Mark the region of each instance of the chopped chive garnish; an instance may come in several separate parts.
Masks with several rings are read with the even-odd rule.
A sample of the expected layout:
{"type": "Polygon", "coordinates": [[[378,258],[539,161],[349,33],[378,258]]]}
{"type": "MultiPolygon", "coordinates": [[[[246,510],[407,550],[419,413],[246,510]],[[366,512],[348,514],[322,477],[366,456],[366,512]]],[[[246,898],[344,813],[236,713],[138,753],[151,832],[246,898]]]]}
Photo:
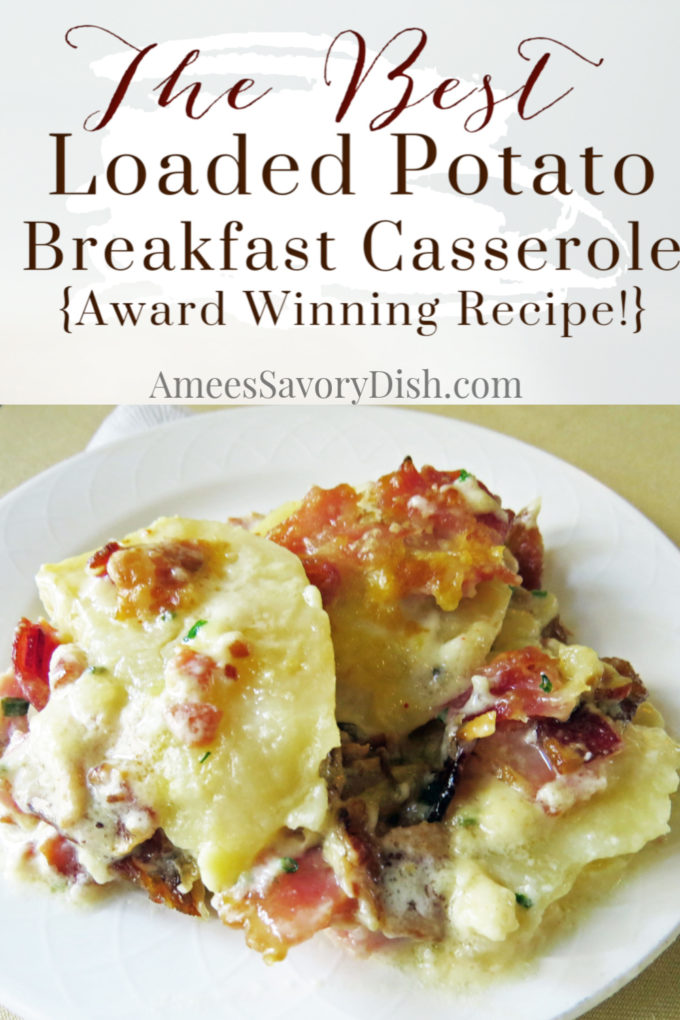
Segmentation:
{"type": "Polygon", "coordinates": [[[515,892],[515,897],[517,904],[521,906],[525,909],[530,909],[533,905],[533,901],[526,895],[519,892],[515,892]]]}
{"type": "Polygon", "coordinates": [[[474,826],[478,824],[478,820],[473,817],[465,816],[467,817],[461,817],[457,819],[457,824],[463,827],[470,827],[474,826]]]}
{"type": "Polygon", "coordinates": [[[283,857],[280,862],[282,870],[287,873],[293,873],[297,872],[299,866],[297,861],[295,859],[288,857],[283,857]]]}
{"type": "Polygon", "coordinates": [[[548,592],[545,590],[539,589],[535,589],[537,590],[532,590],[532,596],[539,598],[543,598],[547,596],[548,592]]]}
{"type": "Polygon", "coordinates": [[[23,698],[15,697],[6,697],[1,700],[3,716],[8,717],[14,717],[23,716],[27,714],[29,706],[29,702],[23,698]]]}
{"type": "Polygon", "coordinates": [[[459,475],[459,480],[462,481],[466,481],[469,477],[470,479],[471,475],[467,470],[463,469],[461,469],[459,475]]]}
{"type": "Polygon", "coordinates": [[[183,640],[186,642],[194,639],[197,635],[199,629],[207,624],[207,621],[202,619],[195,622],[191,627],[187,633],[183,640]]]}
{"type": "Polygon", "coordinates": [[[552,691],[553,685],[549,678],[545,673],[541,673],[540,676],[541,677],[539,686],[544,692],[548,693],[552,691]]]}
{"type": "Polygon", "coordinates": [[[199,760],[199,764],[203,764],[210,756],[211,755],[211,751],[206,751],[199,760]]]}
{"type": "Polygon", "coordinates": [[[88,672],[89,672],[95,675],[99,675],[106,672],[106,668],[102,666],[95,666],[97,665],[88,667],[88,672]]]}
{"type": "Polygon", "coordinates": [[[161,613],[161,621],[166,622],[176,617],[176,611],[166,610],[161,613]]]}

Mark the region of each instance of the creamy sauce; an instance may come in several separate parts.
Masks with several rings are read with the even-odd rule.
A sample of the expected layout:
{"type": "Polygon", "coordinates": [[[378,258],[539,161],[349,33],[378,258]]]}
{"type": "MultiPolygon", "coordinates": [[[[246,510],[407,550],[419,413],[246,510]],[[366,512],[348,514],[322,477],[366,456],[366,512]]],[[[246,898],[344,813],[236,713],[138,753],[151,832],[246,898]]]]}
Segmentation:
{"type": "Polygon", "coordinates": [[[561,815],[550,815],[509,783],[468,772],[456,797],[454,815],[445,823],[450,831],[451,861],[436,874],[437,887],[447,899],[449,922],[447,937],[440,944],[422,943],[395,950],[396,961],[417,972],[424,983],[463,987],[509,971],[530,957],[536,938],[544,939],[562,925],[566,912],[572,913],[572,923],[592,903],[590,897],[580,896],[577,884],[582,876],[591,892],[599,885],[601,894],[606,891],[610,875],[621,873],[616,861],[625,862],[646,844],[669,832],[670,796],[677,788],[680,749],[660,726],[632,724],[626,728],[623,751],[607,760],[595,775],[590,797],[567,806],[561,815]]]}

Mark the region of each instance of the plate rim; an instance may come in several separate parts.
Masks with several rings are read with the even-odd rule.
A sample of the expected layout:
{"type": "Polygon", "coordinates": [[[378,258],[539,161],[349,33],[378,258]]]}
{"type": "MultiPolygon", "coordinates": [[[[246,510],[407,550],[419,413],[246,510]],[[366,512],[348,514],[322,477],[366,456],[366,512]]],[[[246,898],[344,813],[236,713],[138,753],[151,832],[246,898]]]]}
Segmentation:
{"type": "MultiPolygon", "coordinates": [[[[36,487],[50,477],[78,462],[94,459],[105,450],[118,449],[135,445],[143,439],[174,431],[182,431],[189,423],[208,422],[215,419],[228,420],[227,415],[247,415],[253,418],[273,413],[294,414],[302,411],[322,415],[351,414],[371,416],[420,417],[483,435],[501,438],[553,461],[612,495],[649,527],[653,528],[674,555],[680,557],[680,548],[662,528],[629,499],[591,473],[556,454],[519,437],[473,422],[432,412],[426,407],[368,406],[364,405],[323,407],[316,405],[286,405],[220,407],[197,413],[191,408],[181,404],[176,406],[188,411],[185,417],[140,428],[138,432],[86,447],[54,463],[17,485],[0,497],[0,511],[17,496],[36,487]]],[[[97,434],[97,428],[91,439],[97,434]]]]}

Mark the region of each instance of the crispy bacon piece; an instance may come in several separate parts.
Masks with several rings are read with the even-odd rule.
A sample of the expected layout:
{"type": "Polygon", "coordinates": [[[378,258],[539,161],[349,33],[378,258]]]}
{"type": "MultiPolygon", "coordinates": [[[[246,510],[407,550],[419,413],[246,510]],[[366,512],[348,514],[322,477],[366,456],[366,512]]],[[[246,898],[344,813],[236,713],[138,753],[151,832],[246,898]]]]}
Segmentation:
{"type": "Polygon", "coordinates": [[[340,571],[334,563],[310,555],[305,562],[305,571],[310,582],[319,589],[324,607],[328,606],[333,600],[340,590],[342,579],[340,571]]]}
{"type": "Polygon", "coordinates": [[[237,639],[229,645],[229,651],[232,657],[239,659],[249,657],[250,653],[250,649],[247,643],[239,639],[237,639]]]}
{"type": "Polygon", "coordinates": [[[199,916],[206,893],[199,877],[195,863],[171,843],[162,829],[158,829],[151,838],[136,847],[132,853],[113,865],[114,870],[123,877],[141,886],[153,902],[163,904],[186,914],[199,916]]]}
{"type": "Polygon", "coordinates": [[[541,589],[544,549],[542,537],[533,515],[526,512],[522,512],[513,518],[507,538],[508,547],[518,561],[518,568],[523,587],[529,590],[541,589]]]}
{"type": "Polygon", "coordinates": [[[296,512],[272,530],[268,536],[300,557],[311,582],[319,586],[327,607],[349,586],[367,591],[378,602],[391,603],[409,594],[433,595],[443,609],[455,609],[461,597],[473,595],[480,582],[496,578],[514,585],[519,577],[504,564],[503,547],[509,526],[506,512],[474,514],[456,483],[462,472],[441,472],[426,466],[420,472],[407,457],[397,471],[382,477],[363,495],[345,483],[329,490],[312,488],[296,512]]]}
{"type": "Polygon", "coordinates": [[[12,651],[12,661],[17,682],[22,695],[38,710],[43,710],[49,699],[49,663],[53,652],[59,643],[55,630],[46,623],[31,623],[27,618],[22,618],[15,632],[12,651]]]}
{"type": "Polygon", "coordinates": [[[566,719],[574,708],[573,702],[567,703],[561,693],[563,682],[557,661],[537,646],[528,646],[521,649],[500,653],[485,666],[477,670],[478,674],[489,678],[489,689],[494,698],[493,708],[496,712],[498,719],[511,719],[522,720],[542,716],[566,719]]]}
{"type": "Polygon", "coordinates": [[[173,659],[173,664],[177,671],[196,682],[199,688],[207,689],[210,685],[216,674],[218,667],[214,659],[185,645],[179,645],[175,651],[173,659]]]}
{"type": "Polygon", "coordinates": [[[569,643],[570,637],[569,632],[557,615],[544,627],[541,633],[542,640],[554,639],[565,644],[569,643]]]}
{"type": "Polygon", "coordinates": [[[511,782],[519,782],[532,797],[545,784],[560,776],[575,773],[590,763],[615,753],[621,746],[621,738],[607,717],[600,711],[576,705],[561,694],[563,683],[557,662],[539,648],[530,646],[500,654],[478,672],[489,678],[489,689],[494,699],[493,708],[496,713],[496,733],[478,742],[475,755],[485,761],[501,778],[511,782]]]}
{"type": "MultiPolygon", "coordinates": [[[[415,520],[420,526],[423,517],[432,520],[432,530],[436,537],[448,537],[460,530],[461,524],[466,525],[468,516],[471,512],[464,497],[453,484],[466,475],[462,470],[440,471],[426,464],[419,472],[410,457],[406,457],[397,471],[381,477],[375,484],[375,498],[377,506],[394,521],[415,520]]],[[[498,514],[486,512],[472,515],[494,534],[494,541],[498,544],[504,544],[508,531],[508,517],[499,505],[498,514]]],[[[477,482],[487,495],[492,495],[486,486],[477,482]]]]}
{"type": "Polygon", "coordinates": [[[69,840],[59,833],[56,833],[40,846],[41,851],[50,866],[60,874],[72,881],[85,874],[78,861],[75,845],[69,840]]]}
{"type": "Polygon", "coordinates": [[[619,749],[622,742],[620,737],[606,718],[598,712],[580,706],[565,723],[554,719],[541,719],[537,725],[537,737],[558,773],[572,772],[584,762],[597,758],[609,756],[619,749]],[[564,754],[564,749],[568,749],[569,754],[564,754]],[[574,755],[579,759],[576,765],[574,755]]]}
{"type": "MultiPolygon", "coordinates": [[[[629,663],[617,659],[605,660],[630,682],[594,691],[595,706],[592,711],[565,698],[562,692],[563,682],[557,662],[540,648],[529,646],[500,654],[477,672],[489,678],[489,689],[494,700],[492,706],[500,733],[484,740],[485,745],[491,739],[497,763],[505,756],[505,763],[509,769],[530,778],[532,789],[549,780],[549,773],[562,774],[577,770],[587,761],[616,753],[622,741],[607,717],[628,721],[646,696],[646,689],[629,663]],[[536,740],[527,745],[526,734],[533,730],[520,727],[521,741],[514,740],[515,729],[508,723],[535,721],[536,740]]],[[[452,708],[465,711],[463,697],[452,708]]]]}
{"type": "Polygon", "coordinates": [[[172,705],[168,711],[168,723],[177,737],[185,743],[197,747],[206,746],[214,741],[222,714],[221,710],[209,703],[189,701],[172,705]]]}
{"type": "Polygon", "coordinates": [[[245,927],[247,945],[263,954],[268,963],[284,958],[289,948],[309,939],[317,932],[334,925],[348,928],[353,922],[357,904],[342,891],[331,868],[325,863],[318,848],[313,848],[296,859],[297,870],[288,872],[281,870],[264,892],[250,891],[241,899],[221,895],[218,911],[223,922],[233,927],[245,927]]]}
{"type": "Polygon", "coordinates": [[[491,768],[499,778],[511,783],[519,784],[531,797],[535,796],[541,787],[561,776],[571,775],[617,752],[623,744],[621,738],[608,719],[598,711],[580,707],[565,722],[545,717],[535,722],[523,723],[512,721],[503,722],[492,736],[481,741],[476,745],[474,767],[491,768]]]}
{"type": "Polygon", "coordinates": [[[332,489],[325,490],[315,486],[307,494],[298,510],[271,531],[269,537],[300,557],[305,565],[308,560],[316,560],[314,549],[319,549],[328,544],[332,548],[341,533],[344,537],[343,546],[358,541],[365,530],[361,527],[357,492],[348,484],[341,484],[332,489]]]}
{"type": "Polygon", "coordinates": [[[630,721],[641,704],[647,700],[648,692],[643,682],[629,661],[616,657],[603,657],[602,662],[610,666],[622,677],[627,681],[618,686],[596,691],[596,697],[603,699],[604,703],[602,707],[603,711],[614,718],[630,721]]]}
{"type": "Polygon", "coordinates": [[[163,611],[175,609],[181,604],[185,590],[205,562],[207,554],[206,544],[200,541],[184,540],[173,540],[151,545],[135,545],[121,547],[111,552],[106,562],[106,573],[117,589],[120,617],[136,616],[142,620],[158,614],[163,611]]]}
{"type": "Polygon", "coordinates": [[[111,541],[91,555],[87,565],[92,572],[98,576],[103,576],[107,573],[108,561],[113,553],[121,549],[121,545],[116,541],[111,541]]]}

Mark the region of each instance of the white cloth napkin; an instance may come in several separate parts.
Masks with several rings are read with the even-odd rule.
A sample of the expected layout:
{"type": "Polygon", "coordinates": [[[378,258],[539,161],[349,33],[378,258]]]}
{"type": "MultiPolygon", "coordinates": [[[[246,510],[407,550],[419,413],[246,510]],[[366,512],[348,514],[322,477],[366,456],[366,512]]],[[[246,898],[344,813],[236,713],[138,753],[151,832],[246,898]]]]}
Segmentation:
{"type": "Polygon", "coordinates": [[[89,441],[86,449],[92,449],[109,443],[118,439],[142,433],[148,429],[165,423],[182,419],[191,415],[191,411],[183,407],[172,405],[151,406],[145,405],[119,405],[107,416],[89,441]]]}

